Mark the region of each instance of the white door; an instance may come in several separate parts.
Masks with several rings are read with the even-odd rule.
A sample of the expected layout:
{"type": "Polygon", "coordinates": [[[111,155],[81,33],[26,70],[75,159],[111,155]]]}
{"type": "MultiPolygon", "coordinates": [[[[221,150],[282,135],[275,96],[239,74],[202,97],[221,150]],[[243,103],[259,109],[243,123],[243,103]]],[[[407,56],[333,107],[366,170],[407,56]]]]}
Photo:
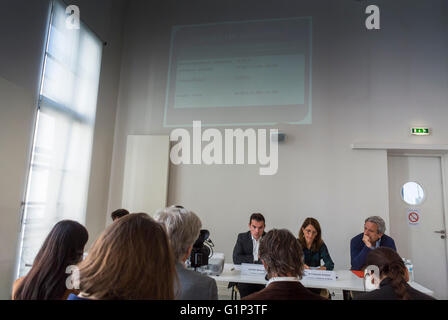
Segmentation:
{"type": "Polygon", "coordinates": [[[441,158],[436,156],[388,156],[388,163],[390,220],[390,234],[395,241],[400,256],[411,260],[414,266],[415,283],[416,282],[434,291],[434,296],[439,299],[448,299],[448,276],[446,242],[446,235],[436,232],[445,231],[442,175],[441,164],[441,158]],[[408,182],[416,182],[422,186],[424,192],[423,203],[416,205],[407,204],[402,198],[402,186],[408,182]]]}
{"type": "Polygon", "coordinates": [[[152,216],[158,210],[166,207],[168,182],[169,160],[169,149],[170,145],[169,136],[157,135],[128,135],[127,141],[124,176],[123,181],[122,202],[121,206],[132,212],[144,212],[152,216]]]}

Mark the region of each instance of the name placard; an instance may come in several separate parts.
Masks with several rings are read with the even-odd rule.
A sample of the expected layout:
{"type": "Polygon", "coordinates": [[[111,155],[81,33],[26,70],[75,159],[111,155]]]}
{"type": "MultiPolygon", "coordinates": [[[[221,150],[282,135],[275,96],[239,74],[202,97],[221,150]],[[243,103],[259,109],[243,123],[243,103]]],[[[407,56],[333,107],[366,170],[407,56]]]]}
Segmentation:
{"type": "Polygon", "coordinates": [[[241,266],[241,275],[250,276],[260,276],[264,277],[266,274],[266,272],[264,266],[261,264],[252,264],[242,263],[241,266]]]}
{"type": "Polygon", "coordinates": [[[321,270],[311,270],[305,269],[304,272],[303,279],[306,280],[327,280],[336,281],[337,277],[336,278],[336,273],[335,271],[321,270]]]}

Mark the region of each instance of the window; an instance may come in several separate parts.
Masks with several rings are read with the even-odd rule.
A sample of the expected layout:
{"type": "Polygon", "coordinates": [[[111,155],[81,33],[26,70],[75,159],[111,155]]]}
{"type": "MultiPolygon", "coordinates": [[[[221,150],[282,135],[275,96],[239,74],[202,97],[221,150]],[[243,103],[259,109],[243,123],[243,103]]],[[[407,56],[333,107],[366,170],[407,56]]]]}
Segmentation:
{"type": "Polygon", "coordinates": [[[401,196],[404,202],[405,202],[410,205],[419,205],[424,201],[425,197],[425,193],[421,185],[416,182],[406,182],[402,187],[401,192],[401,196]]]}
{"type": "Polygon", "coordinates": [[[24,203],[18,269],[18,276],[26,274],[49,231],[59,220],[70,219],[85,224],[85,218],[92,146],[102,49],[102,42],[81,22],[79,30],[66,28],[66,17],[65,6],[57,1],[53,1],[45,54],[31,160],[24,203]]]}

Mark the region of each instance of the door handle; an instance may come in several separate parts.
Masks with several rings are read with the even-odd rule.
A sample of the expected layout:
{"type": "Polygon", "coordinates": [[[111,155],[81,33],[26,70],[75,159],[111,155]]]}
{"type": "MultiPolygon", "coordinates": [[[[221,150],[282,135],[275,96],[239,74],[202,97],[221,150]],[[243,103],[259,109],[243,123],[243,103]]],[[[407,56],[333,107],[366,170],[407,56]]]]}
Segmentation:
{"type": "Polygon", "coordinates": [[[440,238],[443,239],[447,238],[446,237],[446,230],[442,230],[438,231],[434,231],[434,233],[437,233],[441,234],[440,238]]]}

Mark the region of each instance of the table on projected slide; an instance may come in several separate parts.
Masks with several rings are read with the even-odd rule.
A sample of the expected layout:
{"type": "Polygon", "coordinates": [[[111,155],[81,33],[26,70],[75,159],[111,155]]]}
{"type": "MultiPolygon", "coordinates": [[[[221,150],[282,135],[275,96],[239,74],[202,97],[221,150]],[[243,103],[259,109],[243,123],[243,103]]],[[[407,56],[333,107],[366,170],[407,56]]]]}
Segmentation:
{"type": "MultiPolygon", "coordinates": [[[[349,270],[336,270],[337,279],[335,281],[327,280],[301,279],[300,281],[305,287],[312,288],[328,289],[333,297],[338,297],[342,298],[342,290],[355,291],[366,291],[364,284],[364,280],[355,275],[354,273],[349,270]]],[[[223,272],[217,276],[212,276],[216,281],[223,282],[254,283],[252,284],[266,284],[267,282],[263,276],[253,276],[241,275],[239,266],[235,266],[234,264],[229,264],[225,263],[223,272]]],[[[433,291],[430,290],[415,282],[408,283],[417,290],[429,295],[434,295],[433,291]]]]}

